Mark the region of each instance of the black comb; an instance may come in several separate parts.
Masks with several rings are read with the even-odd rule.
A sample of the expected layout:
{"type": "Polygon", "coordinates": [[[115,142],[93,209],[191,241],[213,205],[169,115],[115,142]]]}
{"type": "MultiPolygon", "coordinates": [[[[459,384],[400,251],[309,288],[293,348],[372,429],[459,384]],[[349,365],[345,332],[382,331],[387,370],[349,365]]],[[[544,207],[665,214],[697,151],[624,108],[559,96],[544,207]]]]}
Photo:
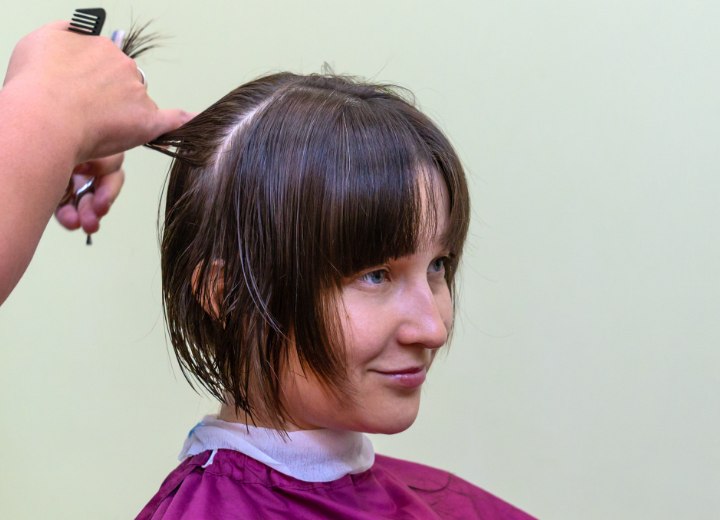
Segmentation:
{"type": "Polygon", "coordinates": [[[102,8],[85,8],[83,9],[76,9],[70,23],[69,30],[80,34],[93,35],[99,35],[105,22],[106,14],[105,10],[102,8]]]}

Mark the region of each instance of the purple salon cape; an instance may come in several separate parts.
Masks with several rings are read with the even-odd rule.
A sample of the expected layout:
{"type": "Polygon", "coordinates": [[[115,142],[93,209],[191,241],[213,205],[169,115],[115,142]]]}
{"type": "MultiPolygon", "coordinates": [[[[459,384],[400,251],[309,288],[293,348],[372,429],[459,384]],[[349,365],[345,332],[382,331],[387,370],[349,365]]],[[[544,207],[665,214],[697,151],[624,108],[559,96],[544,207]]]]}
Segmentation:
{"type": "Polygon", "coordinates": [[[229,520],[240,519],[297,520],[314,519],[371,520],[447,519],[528,520],[532,517],[485,491],[447,472],[410,462],[378,455],[372,467],[364,472],[347,475],[331,482],[305,482],[283,474],[237,451],[219,449],[211,460],[212,451],[206,451],[185,459],[166,479],[158,492],[140,513],[136,520],[229,520]]]}

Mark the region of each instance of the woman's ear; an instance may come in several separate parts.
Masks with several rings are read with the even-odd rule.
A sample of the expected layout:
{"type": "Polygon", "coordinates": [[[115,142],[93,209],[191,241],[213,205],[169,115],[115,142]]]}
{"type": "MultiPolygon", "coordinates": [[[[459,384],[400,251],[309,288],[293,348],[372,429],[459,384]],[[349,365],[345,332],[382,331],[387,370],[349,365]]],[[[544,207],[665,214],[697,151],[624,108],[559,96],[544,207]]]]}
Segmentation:
{"type": "Polygon", "coordinates": [[[194,269],[191,282],[194,295],[206,313],[216,320],[222,320],[221,311],[221,303],[224,297],[224,261],[220,260],[213,260],[207,269],[203,263],[199,263],[194,269]],[[205,278],[201,281],[201,273],[205,278]],[[204,273],[202,273],[204,268],[208,270],[204,273]]]}

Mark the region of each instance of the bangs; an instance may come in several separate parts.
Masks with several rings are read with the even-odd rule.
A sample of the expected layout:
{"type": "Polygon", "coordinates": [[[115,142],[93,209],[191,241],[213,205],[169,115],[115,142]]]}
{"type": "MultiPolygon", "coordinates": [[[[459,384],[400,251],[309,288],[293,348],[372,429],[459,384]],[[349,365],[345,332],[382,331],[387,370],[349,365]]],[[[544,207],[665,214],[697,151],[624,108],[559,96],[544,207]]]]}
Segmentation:
{"type": "Polygon", "coordinates": [[[345,154],[344,161],[332,167],[346,170],[340,177],[342,182],[335,184],[324,232],[332,262],[337,266],[342,276],[348,276],[370,266],[381,264],[392,258],[405,256],[414,253],[422,243],[434,235],[437,219],[435,198],[441,191],[435,186],[439,180],[430,153],[407,122],[397,118],[378,117],[377,110],[362,104],[344,106],[340,116],[340,122],[344,131],[340,145],[345,154]]]}
{"type": "Polygon", "coordinates": [[[268,176],[274,177],[283,187],[266,192],[276,210],[270,227],[276,229],[275,235],[289,240],[293,247],[279,245],[276,251],[287,251],[290,257],[278,263],[286,270],[293,263],[300,275],[313,273],[333,286],[342,278],[391,259],[412,254],[436,235],[440,200],[446,189],[449,196],[447,226],[441,241],[452,257],[460,254],[467,227],[468,214],[466,189],[461,167],[449,142],[425,117],[399,97],[371,97],[363,99],[341,92],[303,86],[289,89],[271,103],[258,117],[248,135],[247,152],[264,146],[264,153],[251,159],[263,161],[238,171],[264,171],[266,187],[268,176]]]}

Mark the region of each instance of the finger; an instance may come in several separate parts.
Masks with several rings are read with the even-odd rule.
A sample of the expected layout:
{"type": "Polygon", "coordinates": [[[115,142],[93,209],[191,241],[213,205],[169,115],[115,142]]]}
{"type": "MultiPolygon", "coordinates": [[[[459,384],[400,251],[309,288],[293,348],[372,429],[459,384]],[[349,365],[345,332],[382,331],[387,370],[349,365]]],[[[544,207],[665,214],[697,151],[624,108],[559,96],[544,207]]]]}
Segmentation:
{"type": "Polygon", "coordinates": [[[90,161],[91,167],[91,175],[98,177],[116,172],[121,168],[124,158],[124,153],[119,153],[113,155],[90,161]]]}
{"type": "Polygon", "coordinates": [[[94,194],[90,193],[82,197],[79,202],[77,210],[78,212],[80,223],[83,229],[87,234],[91,234],[97,232],[99,228],[99,219],[93,208],[93,204],[94,194]]]}
{"type": "Polygon", "coordinates": [[[155,121],[153,126],[153,130],[151,140],[161,135],[176,129],[183,125],[192,119],[196,114],[177,109],[164,110],[159,110],[156,115],[155,121]]]}
{"type": "Polygon", "coordinates": [[[80,164],[75,167],[73,174],[81,174],[87,177],[98,177],[115,172],[121,168],[124,158],[124,153],[119,153],[113,155],[91,160],[80,164]]]}
{"type": "Polygon", "coordinates": [[[107,213],[120,192],[123,185],[125,176],[123,170],[120,169],[112,173],[105,175],[96,179],[94,196],[92,202],[93,209],[96,215],[100,218],[107,213]]]}
{"type": "MultiPolygon", "coordinates": [[[[78,229],[81,225],[78,209],[75,206],[73,201],[58,207],[55,212],[55,217],[62,226],[69,230],[73,230],[78,229]]],[[[88,181],[91,177],[84,174],[91,169],[89,163],[84,163],[77,166],[74,170],[71,178],[72,186],[72,190],[75,192],[88,181]]]]}
{"type": "Polygon", "coordinates": [[[72,203],[58,207],[55,213],[56,218],[62,226],[69,230],[77,230],[80,226],[80,219],[76,208],[75,208],[72,203]]]}
{"type": "Polygon", "coordinates": [[[92,205],[97,216],[102,216],[106,214],[110,206],[117,196],[122,185],[124,177],[124,174],[121,169],[124,157],[124,154],[120,153],[114,155],[92,160],[76,166],[73,177],[76,189],[89,179],[95,177],[95,182],[94,186],[95,194],[92,205]]]}

